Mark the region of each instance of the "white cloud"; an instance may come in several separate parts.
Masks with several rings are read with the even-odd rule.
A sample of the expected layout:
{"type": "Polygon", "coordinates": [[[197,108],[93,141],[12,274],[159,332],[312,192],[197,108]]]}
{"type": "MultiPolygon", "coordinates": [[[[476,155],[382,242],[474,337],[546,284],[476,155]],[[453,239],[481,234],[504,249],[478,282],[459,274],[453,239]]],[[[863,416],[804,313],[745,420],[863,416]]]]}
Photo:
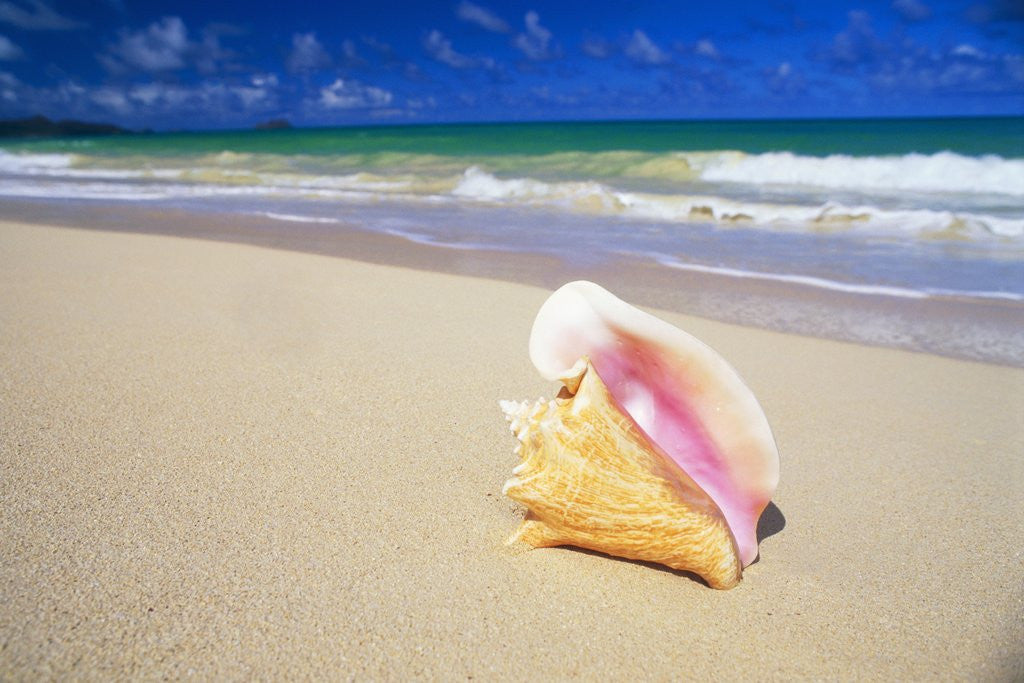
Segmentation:
{"type": "Polygon", "coordinates": [[[913,22],[926,20],[931,16],[932,12],[930,8],[919,0],[894,0],[892,6],[902,17],[906,21],[913,22]]]}
{"type": "Polygon", "coordinates": [[[411,98],[407,99],[406,104],[409,109],[417,110],[422,109],[435,109],[438,105],[436,98],[433,96],[429,96],[425,98],[411,98]]]}
{"type": "Polygon", "coordinates": [[[481,6],[468,1],[469,0],[462,0],[456,11],[458,18],[477,25],[489,31],[500,33],[509,33],[511,29],[508,23],[489,10],[481,6]]]}
{"type": "Polygon", "coordinates": [[[426,80],[426,77],[420,67],[414,62],[405,62],[401,68],[403,76],[408,80],[413,82],[426,80]]]}
{"type": "MultiPolygon", "coordinates": [[[[502,67],[490,57],[482,56],[477,57],[466,55],[455,50],[450,40],[439,31],[435,29],[429,32],[423,39],[422,44],[427,55],[438,62],[460,70],[482,68],[496,78],[503,77],[502,67]]],[[[422,80],[422,74],[416,65],[408,62],[405,67],[405,76],[411,80],[422,80]]]]}
{"type": "Polygon", "coordinates": [[[18,101],[17,89],[21,86],[21,83],[12,73],[0,71],[0,98],[6,101],[14,103],[18,101]]]}
{"type": "Polygon", "coordinates": [[[237,102],[243,111],[264,111],[275,106],[277,102],[277,88],[279,84],[277,76],[272,74],[258,74],[250,77],[249,84],[236,84],[226,85],[221,83],[211,84],[205,84],[207,99],[214,98],[220,101],[237,102]]]}
{"type": "Polygon", "coordinates": [[[10,0],[5,0],[0,3],[0,22],[9,23],[21,29],[28,30],[72,30],[86,27],[85,23],[62,16],[41,0],[28,0],[27,7],[10,0]]]}
{"type": "Polygon", "coordinates": [[[361,42],[368,47],[388,65],[393,66],[401,64],[401,61],[391,45],[372,36],[364,36],[361,37],[361,42]]]}
{"type": "Polygon", "coordinates": [[[645,65],[661,65],[669,62],[669,56],[648,37],[643,31],[635,29],[625,49],[626,54],[634,63],[645,65]]]}
{"type": "Polygon", "coordinates": [[[393,97],[392,93],[379,87],[367,85],[350,79],[339,79],[330,85],[320,89],[319,103],[324,107],[330,109],[359,109],[383,107],[391,103],[393,97]]]}
{"type": "Polygon", "coordinates": [[[477,60],[455,51],[450,41],[439,31],[434,29],[423,39],[423,46],[426,52],[430,57],[439,62],[457,69],[464,69],[471,68],[477,65],[477,60]]]}
{"type": "Polygon", "coordinates": [[[222,47],[220,43],[221,34],[238,34],[243,32],[239,29],[225,24],[211,24],[204,28],[202,43],[192,45],[195,58],[196,66],[200,73],[207,75],[215,73],[220,65],[235,57],[235,53],[222,47]]]}
{"type": "Polygon", "coordinates": [[[782,96],[794,96],[805,92],[807,88],[806,81],[802,75],[795,70],[790,62],[786,61],[779,64],[773,68],[769,68],[764,71],[765,84],[772,93],[782,96]]]}
{"type": "Polygon", "coordinates": [[[530,60],[539,61],[550,59],[556,56],[557,50],[552,49],[551,42],[552,34],[550,30],[540,24],[538,13],[531,10],[525,16],[524,20],[526,31],[516,36],[513,44],[530,60]]]}
{"type": "Polygon", "coordinates": [[[131,89],[132,98],[147,107],[152,107],[158,102],[166,97],[169,90],[166,86],[154,83],[148,83],[135,86],[131,89]]]}
{"type": "Polygon", "coordinates": [[[810,54],[813,60],[823,62],[837,72],[860,76],[872,90],[888,95],[894,93],[904,98],[910,94],[948,94],[965,95],[1000,94],[1019,96],[1021,79],[1012,55],[986,52],[968,43],[960,43],[949,49],[937,50],[915,42],[904,34],[898,33],[884,40],[874,32],[870,15],[862,11],[853,11],[848,14],[848,24],[826,47],[810,54]]]}
{"type": "Polygon", "coordinates": [[[271,88],[277,87],[279,83],[277,75],[273,73],[268,74],[254,75],[251,80],[251,81],[254,86],[271,88]]]}
{"type": "Polygon", "coordinates": [[[56,92],[59,99],[66,101],[70,98],[78,98],[86,94],[86,88],[74,82],[64,82],[57,87],[56,92]]]}
{"type": "Polygon", "coordinates": [[[216,73],[227,62],[236,57],[236,53],[223,47],[220,42],[221,35],[238,35],[242,30],[227,24],[209,24],[202,30],[200,42],[190,39],[188,30],[182,19],[176,16],[166,16],[139,30],[121,29],[115,42],[107,46],[106,51],[96,57],[111,72],[121,74],[134,71],[152,73],[168,72],[193,67],[205,75],[216,73]]]}
{"type": "Polygon", "coordinates": [[[81,100],[83,96],[98,107],[121,116],[128,116],[143,113],[149,116],[166,114],[181,115],[188,112],[223,118],[233,115],[258,114],[274,109],[278,104],[276,75],[253,76],[247,84],[230,84],[219,81],[207,81],[192,85],[165,84],[152,82],[121,86],[102,86],[91,90],[73,83],[64,84],[59,95],[66,99],[81,100]]]}
{"type": "Polygon", "coordinates": [[[178,17],[169,16],[153,23],[145,29],[133,32],[126,30],[121,31],[117,42],[109,48],[109,54],[99,56],[101,62],[113,71],[122,71],[127,68],[150,72],[169,71],[183,68],[186,64],[186,57],[191,47],[184,22],[178,17]]]}
{"type": "Polygon", "coordinates": [[[5,36],[0,35],[0,61],[7,61],[18,60],[24,58],[24,53],[22,49],[5,36]]]}
{"type": "Polygon", "coordinates": [[[92,91],[89,95],[89,99],[99,106],[119,114],[124,115],[130,113],[133,107],[125,93],[121,90],[110,87],[105,87],[92,91]]]}
{"type": "Polygon", "coordinates": [[[345,39],[342,43],[342,52],[345,64],[349,66],[361,66],[366,64],[366,60],[360,55],[356,46],[355,42],[350,39],[345,39]]]}
{"type": "Polygon", "coordinates": [[[292,38],[292,50],[286,61],[286,67],[291,73],[296,73],[315,70],[329,66],[331,62],[329,55],[317,39],[314,32],[307,33],[295,33],[292,38]]]}
{"type": "Polygon", "coordinates": [[[952,55],[960,57],[966,57],[980,59],[984,58],[986,56],[980,50],[969,44],[960,44],[954,48],[951,52],[952,55]]]}
{"type": "Polygon", "coordinates": [[[882,91],[937,93],[997,93],[1018,95],[1024,79],[1024,56],[1013,54],[992,54],[986,53],[968,44],[962,44],[944,52],[937,52],[921,48],[908,49],[897,57],[884,62],[868,74],[868,81],[871,86],[882,91]]]}
{"type": "Polygon", "coordinates": [[[874,61],[880,58],[885,50],[885,46],[875,33],[872,24],[871,16],[866,12],[858,10],[848,12],[848,22],[844,30],[837,34],[825,54],[826,59],[836,67],[841,69],[853,67],[857,65],[874,61]]]}
{"type": "Polygon", "coordinates": [[[581,50],[587,55],[596,59],[605,59],[611,55],[613,50],[612,46],[610,42],[598,36],[588,36],[581,45],[581,50]]]}
{"type": "Polygon", "coordinates": [[[696,45],[694,47],[695,54],[715,60],[719,60],[721,56],[717,48],[711,40],[707,39],[702,39],[697,41],[696,45]]]}
{"type": "Polygon", "coordinates": [[[268,91],[264,88],[247,86],[235,86],[232,91],[235,97],[237,97],[244,109],[251,110],[268,101],[269,97],[268,91]]]}

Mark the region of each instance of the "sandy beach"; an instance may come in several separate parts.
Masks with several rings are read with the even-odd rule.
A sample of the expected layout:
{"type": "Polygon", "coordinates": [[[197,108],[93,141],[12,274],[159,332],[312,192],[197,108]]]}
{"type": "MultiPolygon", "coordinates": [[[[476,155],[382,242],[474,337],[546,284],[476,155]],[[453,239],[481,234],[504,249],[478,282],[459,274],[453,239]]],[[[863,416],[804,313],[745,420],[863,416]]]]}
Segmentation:
{"type": "Polygon", "coordinates": [[[500,492],[517,459],[497,402],[552,394],[528,361],[527,340],[534,314],[550,291],[543,287],[238,244],[3,222],[0,233],[0,678],[154,678],[561,679],[923,679],[1020,680],[1024,675],[1024,370],[748,328],[650,309],[715,347],[740,371],[762,403],[778,442],[783,471],[775,504],[762,520],[761,556],[733,591],[715,591],[681,573],[567,548],[537,550],[503,545],[523,511],[500,492]]]}

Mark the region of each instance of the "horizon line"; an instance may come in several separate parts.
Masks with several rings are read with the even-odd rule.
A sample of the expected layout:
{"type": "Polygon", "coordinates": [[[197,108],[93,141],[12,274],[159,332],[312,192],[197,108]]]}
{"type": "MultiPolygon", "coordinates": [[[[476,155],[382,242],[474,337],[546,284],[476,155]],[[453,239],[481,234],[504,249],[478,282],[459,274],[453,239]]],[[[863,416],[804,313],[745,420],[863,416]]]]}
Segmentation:
{"type": "Polygon", "coordinates": [[[322,124],[292,124],[287,116],[278,116],[260,120],[246,127],[151,129],[131,130],[130,133],[138,134],[148,131],[152,134],[173,133],[197,133],[260,132],[271,134],[291,130],[358,129],[446,126],[495,126],[518,125],[643,123],[655,124],[668,123],[728,123],[733,122],[754,123],[765,122],[868,121],[953,120],[976,119],[1020,119],[1024,124],[1024,114],[944,114],[940,115],[872,116],[792,116],[782,117],[660,118],[638,117],[634,118],[534,119],[517,120],[499,119],[482,120],[377,122],[322,124]],[[283,120],[288,123],[288,127],[273,129],[259,129],[260,125],[276,120],[283,120]]]}

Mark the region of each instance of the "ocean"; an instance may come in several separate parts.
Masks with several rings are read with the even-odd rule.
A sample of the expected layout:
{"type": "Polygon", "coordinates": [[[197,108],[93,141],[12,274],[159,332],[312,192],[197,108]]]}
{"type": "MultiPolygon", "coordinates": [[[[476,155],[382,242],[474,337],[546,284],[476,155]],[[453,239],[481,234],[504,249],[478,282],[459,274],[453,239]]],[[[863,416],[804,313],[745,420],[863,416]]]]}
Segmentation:
{"type": "MultiPolygon", "coordinates": [[[[606,265],[625,259],[645,261],[663,268],[748,281],[776,282],[814,290],[877,298],[997,303],[1018,316],[1024,309],[1024,118],[955,118],[939,119],[744,121],[641,121],[401,126],[175,133],[0,143],[0,201],[76,204],[137,205],[209,214],[224,214],[385,234],[444,249],[516,252],[552,256],[579,267],[606,265]]],[[[1024,363],[1024,347],[996,356],[996,360],[1024,363]]]]}

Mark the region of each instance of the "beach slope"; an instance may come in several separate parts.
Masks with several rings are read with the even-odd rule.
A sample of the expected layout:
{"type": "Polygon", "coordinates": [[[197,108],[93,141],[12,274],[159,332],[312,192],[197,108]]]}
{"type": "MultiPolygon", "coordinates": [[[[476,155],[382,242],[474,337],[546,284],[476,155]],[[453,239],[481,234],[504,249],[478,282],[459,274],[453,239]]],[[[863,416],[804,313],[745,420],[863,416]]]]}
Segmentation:
{"type": "Polygon", "coordinates": [[[782,478],[776,501],[762,520],[761,556],[734,591],[714,591],[684,574],[570,549],[531,550],[503,545],[523,513],[499,492],[517,459],[496,401],[552,394],[529,363],[526,347],[533,316],[549,292],[540,288],[227,243],[0,223],[0,605],[0,677],[269,678],[296,676],[363,678],[717,678],[1020,679],[1024,674],[1024,429],[1024,370],[760,331],[669,313],[660,314],[716,347],[746,378],[768,414],[782,455],[782,478]]]}

